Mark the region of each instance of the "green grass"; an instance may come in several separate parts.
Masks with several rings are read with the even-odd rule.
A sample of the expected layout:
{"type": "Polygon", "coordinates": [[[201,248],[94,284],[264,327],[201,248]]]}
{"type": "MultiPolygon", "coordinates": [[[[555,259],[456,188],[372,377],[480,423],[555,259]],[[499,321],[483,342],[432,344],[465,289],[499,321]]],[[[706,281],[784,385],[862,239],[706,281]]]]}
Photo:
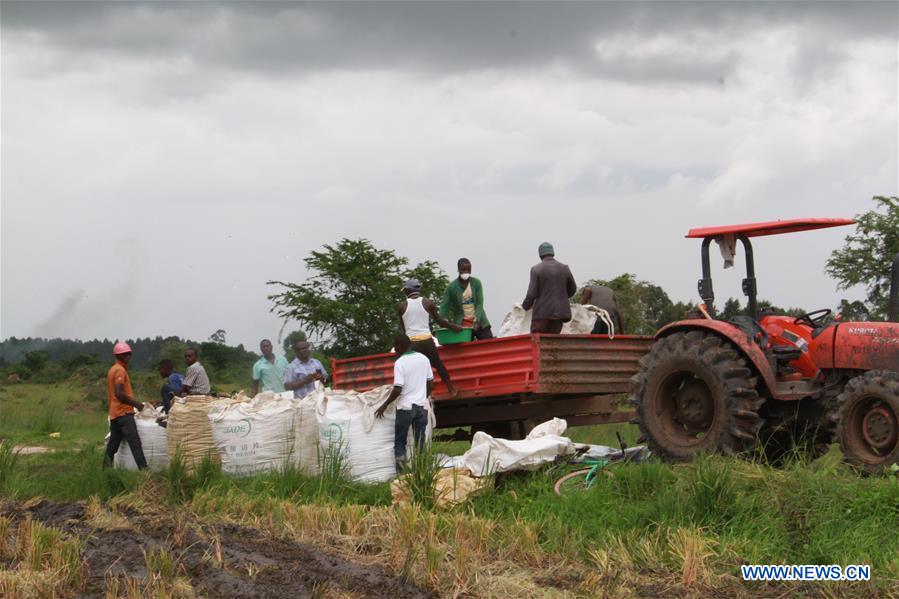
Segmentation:
{"type": "Polygon", "coordinates": [[[43,385],[29,384],[0,385],[0,439],[7,439],[18,445],[37,445],[55,449],[71,449],[101,444],[108,429],[105,405],[100,401],[85,401],[85,390],[76,385],[66,384],[43,385]],[[60,433],[59,438],[50,437],[50,433],[60,433]]]}

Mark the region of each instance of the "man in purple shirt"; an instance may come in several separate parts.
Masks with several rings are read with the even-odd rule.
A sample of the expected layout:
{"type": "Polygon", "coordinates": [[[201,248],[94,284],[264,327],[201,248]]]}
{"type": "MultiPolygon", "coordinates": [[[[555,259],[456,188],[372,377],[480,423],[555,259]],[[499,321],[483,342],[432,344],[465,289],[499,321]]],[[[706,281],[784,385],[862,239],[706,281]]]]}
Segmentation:
{"type": "Polygon", "coordinates": [[[310,348],[307,341],[297,341],[294,347],[296,357],[289,365],[284,374],[284,386],[286,390],[293,390],[295,398],[303,398],[314,389],[315,381],[328,382],[328,375],[321,362],[310,356],[310,348]]]}

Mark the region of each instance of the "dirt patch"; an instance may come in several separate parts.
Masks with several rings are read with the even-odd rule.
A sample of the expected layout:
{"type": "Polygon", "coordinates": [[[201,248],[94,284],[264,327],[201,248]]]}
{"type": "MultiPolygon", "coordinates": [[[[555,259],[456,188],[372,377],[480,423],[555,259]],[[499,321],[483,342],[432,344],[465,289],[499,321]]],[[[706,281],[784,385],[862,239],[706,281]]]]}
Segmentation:
{"type": "Polygon", "coordinates": [[[30,455],[47,453],[53,450],[47,447],[39,446],[17,446],[13,448],[13,451],[21,455],[30,455]]]}
{"type": "Polygon", "coordinates": [[[83,538],[85,543],[83,556],[86,564],[86,578],[82,597],[102,597],[110,577],[148,578],[146,553],[165,551],[174,557],[179,575],[187,579],[198,594],[218,597],[278,598],[347,595],[426,598],[434,596],[425,590],[388,574],[382,568],[357,564],[329,554],[309,545],[269,537],[256,530],[232,525],[207,525],[165,516],[120,513],[132,528],[111,530],[92,528],[86,521],[86,510],[83,504],[42,501],[35,504],[8,503],[0,506],[0,512],[15,520],[30,514],[34,519],[83,538]]]}

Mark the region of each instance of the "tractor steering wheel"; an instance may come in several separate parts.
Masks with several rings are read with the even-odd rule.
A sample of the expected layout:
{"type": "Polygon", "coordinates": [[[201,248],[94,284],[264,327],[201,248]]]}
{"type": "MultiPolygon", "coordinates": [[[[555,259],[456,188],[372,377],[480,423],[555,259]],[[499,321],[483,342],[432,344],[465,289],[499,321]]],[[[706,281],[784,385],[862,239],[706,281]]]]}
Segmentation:
{"type": "Polygon", "coordinates": [[[823,320],[832,314],[832,309],[821,309],[816,311],[808,312],[794,319],[794,324],[800,324],[804,323],[809,325],[813,328],[817,328],[823,325],[823,320]]]}

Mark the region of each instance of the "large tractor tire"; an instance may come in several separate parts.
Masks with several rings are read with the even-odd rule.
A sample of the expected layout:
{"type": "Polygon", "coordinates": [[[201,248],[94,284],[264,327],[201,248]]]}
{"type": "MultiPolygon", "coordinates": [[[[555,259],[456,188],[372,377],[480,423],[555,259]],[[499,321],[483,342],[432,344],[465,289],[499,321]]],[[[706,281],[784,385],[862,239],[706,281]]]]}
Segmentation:
{"type": "Polygon", "coordinates": [[[730,344],[716,335],[702,331],[678,332],[658,340],[649,353],[641,359],[641,371],[633,378],[636,384],[635,401],[639,427],[651,450],[664,459],[672,461],[687,461],[699,453],[718,452],[728,454],[750,450],[755,447],[762,421],[757,412],[763,403],[756,390],[757,380],[744,357],[730,344]]]}
{"type": "Polygon", "coordinates": [[[892,465],[899,463],[899,373],[888,371],[870,371],[850,380],[838,398],[837,436],[846,461],[863,472],[870,474],[886,473],[892,465]]]}

